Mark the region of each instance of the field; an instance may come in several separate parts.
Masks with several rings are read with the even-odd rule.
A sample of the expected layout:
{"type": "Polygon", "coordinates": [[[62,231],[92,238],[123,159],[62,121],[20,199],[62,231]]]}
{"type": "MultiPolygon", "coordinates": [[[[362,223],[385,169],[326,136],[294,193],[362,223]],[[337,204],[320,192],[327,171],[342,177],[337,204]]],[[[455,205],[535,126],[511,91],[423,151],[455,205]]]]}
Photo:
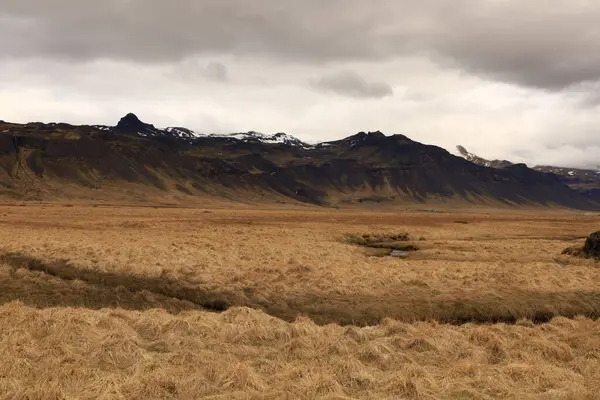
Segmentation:
{"type": "Polygon", "coordinates": [[[565,247],[583,244],[584,237],[600,228],[600,216],[553,211],[398,212],[322,209],[222,209],[33,205],[0,207],[0,399],[199,399],[403,399],[467,398],[472,399],[590,399],[600,396],[600,263],[560,254],[565,247]],[[359,246],[348,237],[403,235],[418,249],[404,258],[392,258],[359,246]]]}

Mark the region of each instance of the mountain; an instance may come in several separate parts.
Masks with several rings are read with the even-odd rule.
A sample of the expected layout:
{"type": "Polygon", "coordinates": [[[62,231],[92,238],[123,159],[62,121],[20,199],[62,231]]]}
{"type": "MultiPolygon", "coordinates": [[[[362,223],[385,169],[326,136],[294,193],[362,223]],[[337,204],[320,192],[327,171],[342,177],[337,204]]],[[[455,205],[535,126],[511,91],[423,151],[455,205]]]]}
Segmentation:
{"type": "MultiPolygon", "coordinates": [[[[125,116],[121,118],[117,125],[112,129],[117,132],[136,134],[142,136],[159,136],[164,134],[164,132],[156,128],[150,124],[144,123],[134,114],[130,113],[125,116]]],[[[109,130],[111,128],[105,127],[109,130]]]]}
{"type": "Polygon", "coordinates": [[[200,202],[207,198],[247,202],[296,202],[320,205],[383,203],[459,202],[472,204],[549,205],[586,209],[597,208],[597,204],[563,184],[556,175],[533,170],[521,164],[511,165],[501,169],[482,166],[453,155],[441,148],[416,142],[403,135],[387,136],[381,132],[361,132],[340,140],[310,145],[284,133],[268,135],[252,131],[225,135],[200,133],[181,127],[161,129],[142,121],[133,114],[128,114],[114,126],[87,125],[75,126],[63,123],[40,123],[18,124],[0,122],[0,195],[4,197],[42,200],[65,199],[95,199],[151,202],[157,200],[200,202]]]}
{"type": "Polygon", "coordinates": [[[476,164],[488,167],[497,168],[504,168],[513,165],[510,161],[504,160],[487,160],[467,151],[468,150],[464,147],[458,144],[457,148],[458,152],[467,160],[476,164]]]}
{"type": "Polygon", "coordinates": [[[153,125],[142,122],[135,114],[129,113],[119,121],[117,125],[113,127],[99,125],[93,126],[101,130],[127,133],[143,137],[171,137],[187,139],[210,138],[228,140],[235,140],[247,142],[264,143],[278,143],[307,148],[311,146],[290,135],[283,133],[277,133],[273,135],[266,135],[262,133],[251,131],[245,133],[219,134],[211,134],[201,133],[182,127],[169,127],[163,130],[158,129],[153,125]]]}
{"type": "MultiPolygon", "coordinates": [[[[556,174],[561,182],[577,191],[584,196],[600,203],[600,170],[581,169],[573,168],[550,166],[534,166],[532,169],[539,172],[556,174]]],[[[465,147],[458,145],[457,149],[464,158],[474,163],[479,165],[497,168],[504,168],[513,165],[510,161],[502,160],[487,160],[477,156],[467,151],[465,147]]]]}
{"type": "Polygon", "coordinates": [[[200,133],[181,127],[170,127],[163,130],[163,135],[173,136],[181,138],[193,139],[204,138],[208,138],[229,140],[234,140],[246,142],[280,144],[285,144],[293,146],[308,148],[313,147],[286,133],[277,133],[273,135],[268,135],[253,131],[243,133],[221,134],[210,134],[200,133]]]}

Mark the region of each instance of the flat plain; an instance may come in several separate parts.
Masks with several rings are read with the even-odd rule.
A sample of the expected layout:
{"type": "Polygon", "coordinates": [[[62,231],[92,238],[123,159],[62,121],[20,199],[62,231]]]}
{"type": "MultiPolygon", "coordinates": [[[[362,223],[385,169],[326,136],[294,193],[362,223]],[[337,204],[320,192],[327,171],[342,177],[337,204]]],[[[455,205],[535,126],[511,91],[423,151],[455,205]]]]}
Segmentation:
{"type": "Polygon", "coordinates": [[[595,261],[561,255],[563,248],[582,244],[586,235],[600,228],[600,215],[544,210],[517,211],[467,210],[449,212],[348,210],[310,208],[258,209],[107,207],[26,204],[0,207],[0,399],[119,399],[142,398],[175,399],[286,399],[433,399],[442,398],[575,399],[598,398],[600,385],[600,265],[595,261]],[[406,258],[382,256],[346,240],[350,237],[405,234],[417,249],[406,258]]]}

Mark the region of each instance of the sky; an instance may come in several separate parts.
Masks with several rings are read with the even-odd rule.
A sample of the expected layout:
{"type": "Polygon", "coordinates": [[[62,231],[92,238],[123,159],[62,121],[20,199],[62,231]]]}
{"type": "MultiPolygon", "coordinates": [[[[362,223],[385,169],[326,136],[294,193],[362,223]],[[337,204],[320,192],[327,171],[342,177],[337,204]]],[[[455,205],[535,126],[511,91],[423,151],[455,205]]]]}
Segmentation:
{"type": "Polygon", "coordinates": [[[595,168],[600,165],[600,4],[597,0],[289,0],[0,0],[0,119],[15,122],[60,122],[115,125],[121,116],[131,112],[158,127],[181,126],[212,134],[255,130],[266,133],[285,132],[312,143],[342,138],[360,131],[381,131],[387,134],[401,133],[417,141],[437,145],[454,152],[459,144],[482,157],[503,159],[535,165],[552,165],[595,168]]]}

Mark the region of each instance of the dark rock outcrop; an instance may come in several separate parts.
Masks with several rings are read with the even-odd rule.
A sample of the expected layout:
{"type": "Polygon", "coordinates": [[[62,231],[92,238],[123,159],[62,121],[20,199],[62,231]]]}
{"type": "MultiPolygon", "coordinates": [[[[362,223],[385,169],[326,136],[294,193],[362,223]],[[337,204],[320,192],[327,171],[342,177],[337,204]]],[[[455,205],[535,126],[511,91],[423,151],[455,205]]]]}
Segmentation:
{"type": "Polygon", "coordinates": [[[571,247],[564,250],[562,254],[575,256],[587,258],[594,258],[600,260],[600,231],[597,231],[588,236],[583,247],[571,247]]]}
{"type": "Polygon", "coordinates": [[[127,133],[147,135],[155,135],[161,132],[157,129],[153,125],[142,122],[135,114],[130,113],[120,119],[118,123],[113,129],[118,132],[127,133]]]}
{"type": "Polygon", "coordinates": [[[583,249],[584,253],[591,257],[600,259],[600,231],[593,233],[587,238],[583,249]]]}

